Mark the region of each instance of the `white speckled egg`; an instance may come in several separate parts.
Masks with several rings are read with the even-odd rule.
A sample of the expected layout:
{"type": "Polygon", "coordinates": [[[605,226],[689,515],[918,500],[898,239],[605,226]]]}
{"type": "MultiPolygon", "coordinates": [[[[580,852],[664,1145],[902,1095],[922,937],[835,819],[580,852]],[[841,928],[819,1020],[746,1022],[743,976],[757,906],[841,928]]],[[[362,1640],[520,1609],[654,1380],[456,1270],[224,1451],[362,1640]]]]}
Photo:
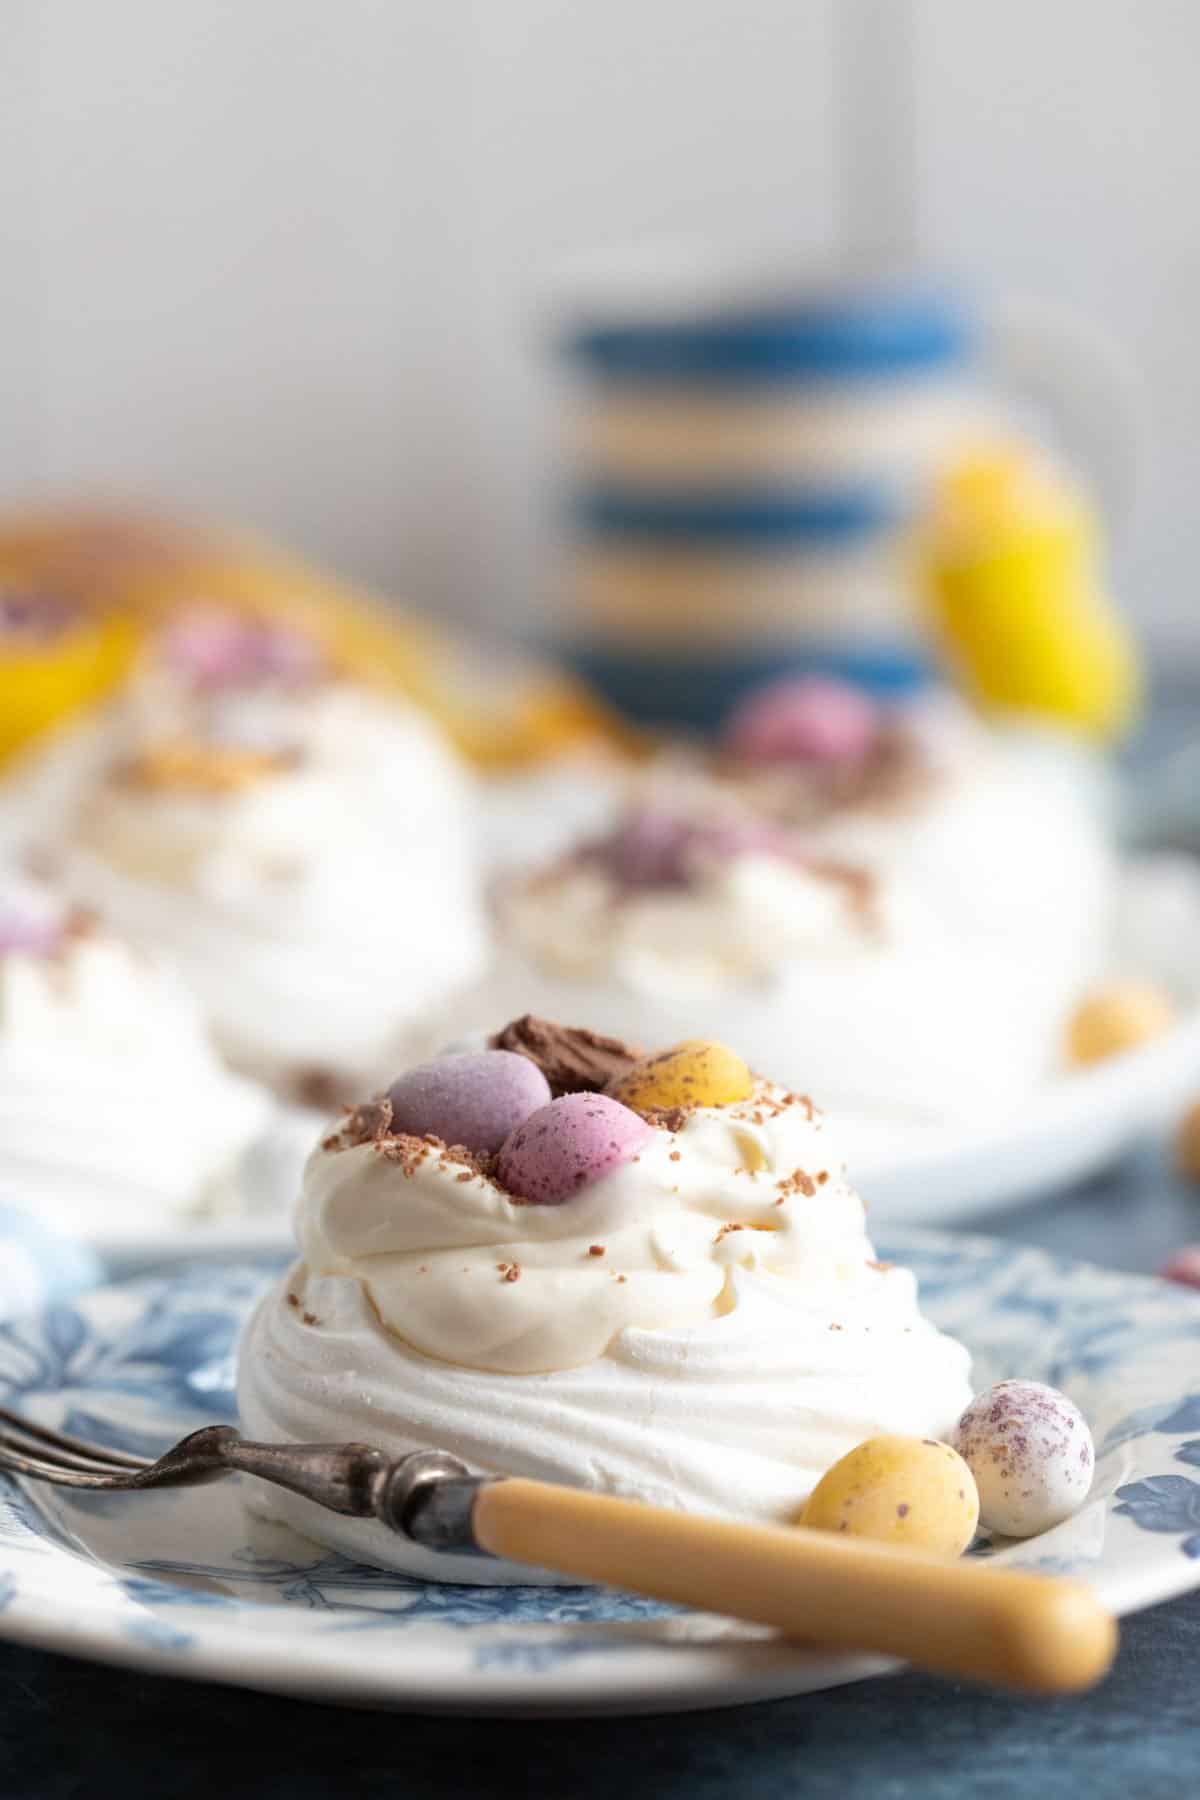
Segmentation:
{"type": "Polygon", "coordinates": [[[1078,1408],[1060,1391],[1032,1380],[1006,1379],[975,1398],[962,1416],[951,1440],[973,1473],[979,1493],[981,1525],[1003,1536],[1028,1538],[1061,1522],[1077,1510],[1090,1492],[1094,1471],[1094,1448],[1089,1428],[1078,1408]]]}

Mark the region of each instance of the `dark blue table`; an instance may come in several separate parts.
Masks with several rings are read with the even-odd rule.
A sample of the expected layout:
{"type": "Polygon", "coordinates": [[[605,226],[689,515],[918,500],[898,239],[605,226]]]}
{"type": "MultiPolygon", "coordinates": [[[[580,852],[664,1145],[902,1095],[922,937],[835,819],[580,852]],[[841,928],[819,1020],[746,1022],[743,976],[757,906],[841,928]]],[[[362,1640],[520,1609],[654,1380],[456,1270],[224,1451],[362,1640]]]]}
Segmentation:
{"type": "Polygon", "coordinates": [[[1126,1622],[1119,1666],[1100,1694],[1087,1699],[1034,1706],[908,1676],[732,1711],[626,1721],[471,1722],[356,1713],[99,1669],[29,1652],[6,1651],[0,1661],[0,1793],[8,1800],[110,1800],[126,1795],[166,1800],[212,1800],[235,1796],[386,1796],[388,1800],[509,1794],[547,1800],[706,1800],[719,1795],[748,1800],[886,1800],[892,1796],[963,1800],[1082,1800],[1188,1800],[1196,1791],[1200,1738],[1196,1720],[1200,1663],[1200,1596],[1126,1622]]]}

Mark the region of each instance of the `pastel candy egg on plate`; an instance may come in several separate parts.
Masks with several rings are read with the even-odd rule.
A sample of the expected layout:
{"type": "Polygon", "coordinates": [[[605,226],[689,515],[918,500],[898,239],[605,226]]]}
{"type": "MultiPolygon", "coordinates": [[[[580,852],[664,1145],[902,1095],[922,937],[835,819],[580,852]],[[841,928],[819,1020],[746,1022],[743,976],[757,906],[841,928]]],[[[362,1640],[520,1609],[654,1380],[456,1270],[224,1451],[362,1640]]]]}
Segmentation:
{"type": "Polygon", "coordinates": [[[725,743],[735,755],[760,763],[781,762],[838,763],[862,761],[873,748],[881,723],[877,707],[863,691],[847,683],[809,675],[777,681],[748,695],[733,711],[724,730],[725,743]]]}
{"type": "Polygon", "coordinates": [[[1069,1022],[1067,1041],[1068,1061],[1075,1066],[1085,1066],[1132,1049],[1166,1033],[1174,1023],[1174,1008],[1170,999],[1161,989],[1140,981],[1115,981],[1096,989],[1079,1004],[1069,1022]]]}
{"type": "Polygon", "coordinates": [[[416,1136],[434,1135],[446,1142],[483,1154],[498,1151],[513,1131],[552,1098],[546,1075],[529,1059],[512,1051],[486,1050],[444,1056],[406,1072],[388,1089],[393,1129],[416,1136]]]}
{"type": "Polygon", "coordinates": [[[960,1556],[975,1536],[979,1513],[979,1498],[970,1469],[952,1446],[939,1441],[887,1434],[866,1440],[835,1463],[819,1480],[797,1521],[807,1528],[860,1536],[949,1558],[960,1556]]]}
{"type": "Polygon", "coordinates": [[[627,1106],[642,1111],[665,1109],[681,1106],[723,1106],[748,1098],[753,1086],[753,1075],[744,1060],[725,1046],[713,1040],[691,1039],[638,1063],[608,1086],[609,1094],[627,1106]]]}
{"type": "Polygon", "coordinates": [[[633,1160],[653,1139],[655,1129],[627,1107],[603,1094],[575,1091],[550,1102],[524,1121],[502,1146],[496,1170],[501,1184],[515,1197],[535,1204],[558,1205],[616,1168],[633,1160]]]}
{"type": "Polygon", "coordinates": [[[1175,1251],[1159,1271],[1161,1278],[1184,1285],[1200,1289],[1200,1244],[1186,1245],[1175,1251]]]}
{"type": "Polygon", "coordinates": [[[1180,1173],[1188,1180],[1200,1184],[1200,1100],[1196,1100],[1189,1105],[1178,1124],[1175,1135],[1176,1163],[1180,1173]]]}
{"type": "Polygon", "coordinates": [[[1089,1428],[1078,1408],[1061,1392],[1037,1381],[1012,1379],[1000,1383],[978,1396],[961,1416],[953,1441],[974,1475],[979,1492],[981,1520],[986,1527],[1003,1536],[1028,1538],[1069,1518],[1089,1495],[1094,1473],[1094,1449],[1089,1428]]]}

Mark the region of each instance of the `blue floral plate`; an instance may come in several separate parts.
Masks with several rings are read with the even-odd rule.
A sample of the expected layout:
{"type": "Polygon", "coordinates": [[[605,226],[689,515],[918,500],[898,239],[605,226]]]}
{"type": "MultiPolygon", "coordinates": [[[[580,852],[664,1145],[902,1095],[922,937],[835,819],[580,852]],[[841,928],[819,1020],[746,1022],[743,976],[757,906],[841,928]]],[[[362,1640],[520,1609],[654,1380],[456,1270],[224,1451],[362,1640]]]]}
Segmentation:
{"type": "MultiPolygon", "coordinates": [[[[465,1712],[626,1712],[710,1707],[816,1689],[884,1670],[886,1663],[796,1648],[734,1622],[676,1611],[634,1597],[592,1588],[481,1588],[426,1584],[362,1567],[244,1515],[235,1483],[123,1498],[0,1485],[0,1634],[39,1646],[169,1673],[364,1705],[465,1712]]],[[[885,1251],[916,1267],[929,1313],[973,1347],[980,1386],[1008,1372],[1041,1378],[1068,1390],[1091,1421],[1099,1452],[1094,1496],[1075,1518],[1035,1541],[983,1549],[1000,1560],[1085,1577],[1117,1613],[1149,1605],[1200,1582],[1200,1297],[1157,1281],[1117,1274],[980,1239],[893,1232],[885,1251]]],[[[235,1339],[271,1269],[262,1265],[197,1270],[98,1290],[0,1330],[0,1397],[41,1421],[133,1449],[154,1451],[201,1420],[232,1417],[235,1339]]]]}

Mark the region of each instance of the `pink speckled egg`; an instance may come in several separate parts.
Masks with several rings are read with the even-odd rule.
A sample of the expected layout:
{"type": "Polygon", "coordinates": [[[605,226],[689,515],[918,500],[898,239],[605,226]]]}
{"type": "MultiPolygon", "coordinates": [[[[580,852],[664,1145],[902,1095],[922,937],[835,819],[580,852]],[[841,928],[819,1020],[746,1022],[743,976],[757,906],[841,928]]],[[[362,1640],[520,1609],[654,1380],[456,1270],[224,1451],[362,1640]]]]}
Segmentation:
{"type": "Polygon", "coordinates": [[[1184,1285],[1200,1289],[1200,1243],[1183,1247],[1174,1252],[1158,1273],[1163,1278],[1184,1285]]]}
{"type": "Polygon", "coordinates": [[[558,1205],[615,1168],[632,1160],[651,1142],[655,1130],[625,1105],[600,1093],[578,1092],[567,1094],[542,1107],[516,1129],[501,1148],[497,1170],[500,1182],[513,1195],[534,1204],[558,1205]]]}
{"type": "Polygon", "coordinates": [[[20,915],[0,910],[0,955],[15,953],[44,957],[53,954],[63,939],[62,927],[57,921],[20,915]]]}
{"type": "Polygon", "coordinates": [[[878,735],[881,718],[877,707],[864,692],[846,683],[815,677],[802,677],[775,682],[748,695],[733,711],[724,728],[725,743],[734,754],[757,763],[790,762],[841,763],[859,761],[869,753],[878,735]]]}
{"type": "Polygon", "coordinates": [[[1059,1390],[1032,1380],[1009,1379],[978,1395],[961,1417],[952,1441],[974,1476],[979,1491],[981,1524],[1000,1535],[1027,1538],[1048,1529],[1072,1515],[1089,1495],[1094,1473],[1094,1448],[1089,1428],[1078,1408],[1059,1390]]]}
{"type": "Polygon", "coordinates": [[[497,1151],[516,1128],[549,1103],[552,1091],[544,1074],[530,1059],[511,1051],[490,1050],[445,1056],[410,1070],[389,1088],[393,1129],[417,1136],[432,1134],[449,1143],[483,1154],[497,1151]]]}

